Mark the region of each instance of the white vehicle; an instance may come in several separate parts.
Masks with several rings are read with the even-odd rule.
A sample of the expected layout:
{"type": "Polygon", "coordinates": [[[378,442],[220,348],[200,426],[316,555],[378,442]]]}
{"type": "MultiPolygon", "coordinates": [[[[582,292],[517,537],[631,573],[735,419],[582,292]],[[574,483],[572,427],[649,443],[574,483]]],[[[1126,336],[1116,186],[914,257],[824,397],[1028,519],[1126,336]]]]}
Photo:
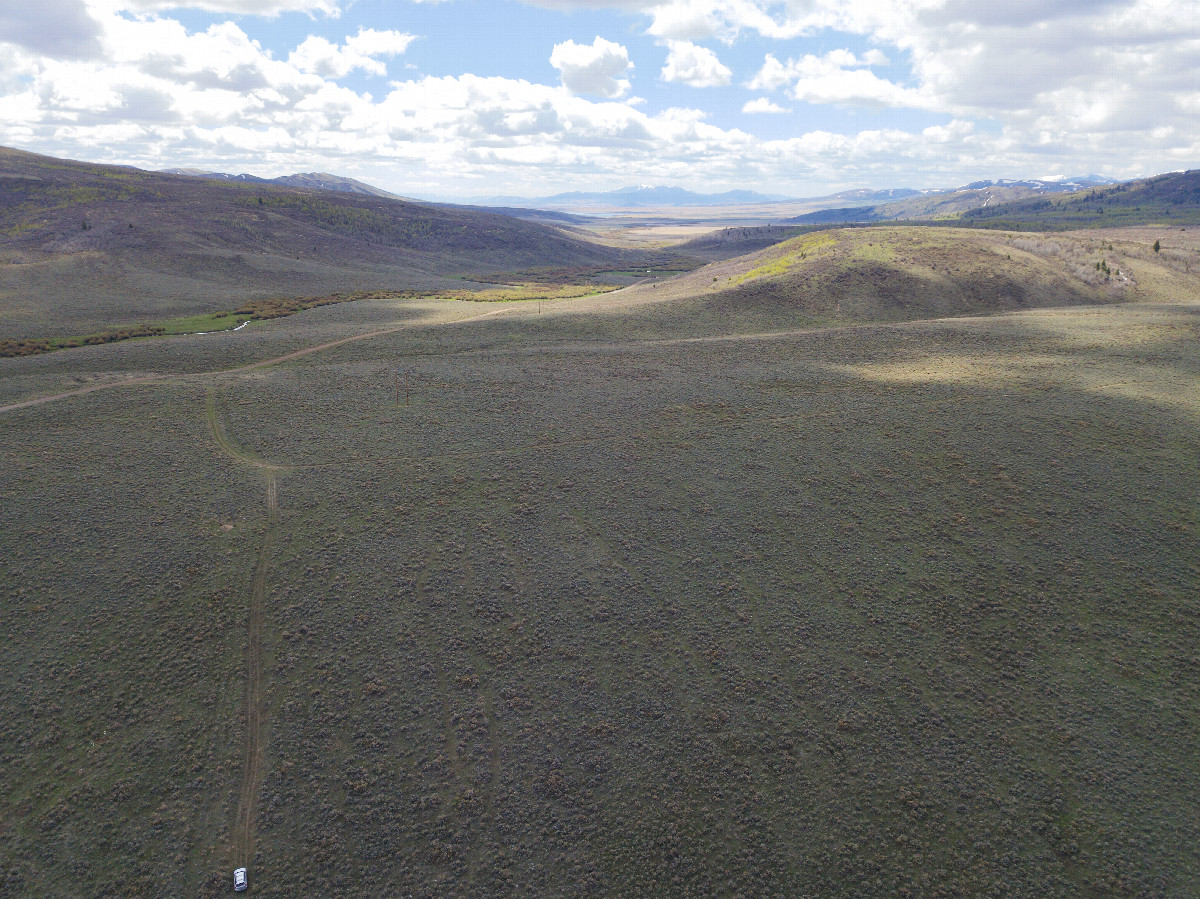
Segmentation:
{"type": "Polygon", "coordinates": [[[233,873],[234,883],[234,890],[238,892],[245,891],[248,885],[247,878],[247,870],[244,866],[236,869],[233,873]]]}

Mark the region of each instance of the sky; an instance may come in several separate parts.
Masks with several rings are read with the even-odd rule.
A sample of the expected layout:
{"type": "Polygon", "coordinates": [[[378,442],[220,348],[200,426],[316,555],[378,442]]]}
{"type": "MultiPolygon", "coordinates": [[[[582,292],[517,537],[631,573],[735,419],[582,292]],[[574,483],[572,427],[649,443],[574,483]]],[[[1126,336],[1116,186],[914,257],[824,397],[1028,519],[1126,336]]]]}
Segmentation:
{"type": "Polygon", "coordinates": [[[542,196],[569,190],[609,190],[636,184],[677,186],[703,193],[740,188],[803,198],[850,188],[951,187],[986,178],[1065,177],[1093,173],[1121,179],[1200,166],[1200,0],[393,0],[0,0],[0,145],[57,156],[151,168],[187,167],[270,176],[317,170],[353,177],[404,195],[437,197],[542,196]]]}

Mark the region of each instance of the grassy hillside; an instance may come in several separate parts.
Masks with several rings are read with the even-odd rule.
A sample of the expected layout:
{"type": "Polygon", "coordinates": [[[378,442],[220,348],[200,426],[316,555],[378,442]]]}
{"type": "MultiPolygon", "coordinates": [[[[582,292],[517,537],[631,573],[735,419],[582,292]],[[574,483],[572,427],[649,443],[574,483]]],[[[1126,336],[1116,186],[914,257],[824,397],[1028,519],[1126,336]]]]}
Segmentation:
{"type": "Polygon", "coordinates": [[[635,288],[639,293],[690,306],[695,312],[738,329],[767,329],[782,317],[796,325],[905,320],[1051,306],[1180,296],[1199,285],[1190,270],[1200,259],[1192,249],[1155,253],[1148,244],[1113,233],[1036,235],[911,226],[874,226],[813,231],[750,255],[718,262],[667,284],[635,288]]]}
{"type": "Polygon", "coordinates": [[[277,296],[318,296],[336,291],[462,288],[493,273],[535,267],[637,269],[641,256],[582,241],[549,227],[487,212],[340,193],[156,173],[58,160],[12,150],[0,150],[0,337],[55,337],[154,319],[234,308],[240,301],[277,296]]]}

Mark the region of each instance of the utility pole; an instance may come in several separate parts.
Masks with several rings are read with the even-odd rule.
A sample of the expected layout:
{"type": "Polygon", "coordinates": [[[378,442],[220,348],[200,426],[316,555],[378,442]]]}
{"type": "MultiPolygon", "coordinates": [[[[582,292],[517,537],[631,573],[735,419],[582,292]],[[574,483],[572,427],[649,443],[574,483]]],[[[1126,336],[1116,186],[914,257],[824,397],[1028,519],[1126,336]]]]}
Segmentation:
{"type": "Polygon", "coordinates": [[[405,406],[408,407],[409,405],[410,392],[409,391],[409,370],[405,369],[405,406]]]}

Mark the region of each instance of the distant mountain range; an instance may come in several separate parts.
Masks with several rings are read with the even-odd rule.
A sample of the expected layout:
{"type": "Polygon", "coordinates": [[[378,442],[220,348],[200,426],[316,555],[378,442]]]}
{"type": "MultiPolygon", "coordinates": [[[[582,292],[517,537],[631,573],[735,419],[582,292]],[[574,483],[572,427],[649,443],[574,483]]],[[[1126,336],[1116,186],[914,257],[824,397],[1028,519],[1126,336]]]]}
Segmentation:
{"type": "Polygon", "coordinates": [[[1046,192],[1072,192],[1099,186],[1120,183],[1116,180],[1099,175],[1092,174],[1062,179],[1034,179],[1018,180],[1008,179],[977,181],[963,186],[956,190],[981,190],[1000,187],[1011,188],[1025,188],[1046,192]]]}
{"type": "Polygon", "coordinates": [[[826,207],[841,205],[857,207],[869,205],[874,206],[907,199],[959,193],[965,191],[1003,190],[1012,195],[1048,192],[1069,192],[1116,182],[1101,176],[1090,175],[1061,180],[1025,180],[1003,179],[974,182],[959,188],[933,188],[923,189],[897,188],[880,190],[865,188],[847,190],[821,197],[801,198],[743,190],[735,190],[710,194],[696,193],[679,187],[633,186],[602,192],[575,191],[540,197],[497,196],[464,201],[478,205],[567,210],[585,213],[590,209],[622,209],[664,207],[700,207],[800,203],[826,207]]]}
{"type": "MultiPolygon", "coordinates": [[[[1003,179],[974,182],[959,188],[943,189],[852,189],[821,197],[801,198],[743,190],[734,190],[713,194],[697,193],[678,187],[634,186],[603,192],[575,191],[540,197],[496,196],[465,201],[481,206],[569,210],[583,214],[596,209],[627,209],[665,207],[678,208],[800,203],[823,207],[842,206],[860,208],[919,198],[985,191],[1002,192],[1007,200],[1039,193],[1066,192],[1115,183],[1111,180],[1094,174],[1061,180],[1025,180],[1003,179]]],[[[812,213],[820,217],[826,215],[823,211],[812,213]]]]}
{"type": "Polygon", "coordinates": [[[926,189],[922,190],[903,188],[876,190],[864,188],[847,190],[823,197],[813,198],[813,202],[823,202],[837,200],[852,200],[857,201],[880,202],[903,199],[910,197],[938,193],[939,189],[926,189]]]}
{"type": "Polygon", "coordinates": [[[715,194],[701,194],[677,187],[647,186],[630,186],[611,191],[599,192],[576,191],[535,198],[511,196],[488,197],[477,200],[481,205],[518,207],[531,206],[540,208],[577,209],[583,207],[628,208],[661,207],[691,207],[758,204],[788,201],[793,198],[780,195],[768,195],[746,190],[733,190],[715,194]]]}
{"type": "Polygon", "coordinates": [[[955,189],[916,191],[894,191],[895,196],[887,199],[880,197],[872,204],[863,203],[871,192],[848,191],[827,199],[843,198],[860,201],[851,206],[826,208],[781,220],[780,225],[805,225],[878,222],[911,219],[930,219],[961,215],[967,211],[1046,195],[1067,194],[1110,186],[1120,182],[1098,175],[1087,175],[1058,180],[1028,179],[1024,180],[1006,179],[977,181],[955,189]]]}
{"type": "Polygon", "coordinates": [[[377,196],[392,199],[408,199],[347,177],[318,172],[302,173],[272,178],[263,178],[247,174],[233,174],[213,172],[189,168],[173,168],[161,170],[161,174],[180,175],[229,181],[270,184],[293,187],[329,190],[339,192],[377,196]]]}
{"type": "MultiPolygon", "coordinates": [[[[961,213],[969,209],[1046,194],[1066,193],[1118,183],[1097,174],[1057,180],[1007,179],[977,181],[954,189],[851,189],[826,196],[802,199],[747,190],[732,190],[719,193],[698,193],[678,187],[652,186],[630,186],[610,191],[572,191],[541,197],[500,196],[464,198],[427,198],[424,202],[484,208],[510,216],[552,223],[553,212],[585,215],[602,210],[666,208],[726,207],[794,203],[815,210],[806,214],[781,220],[781,224],[808,224],[876,221],[961,213]],[[535,211],[554,211],[535,215],[535,211]]],[[[164,169],[163,174],[324,190],[394,199],[409,199],[354,179],[320,172],[300,173],[273,178],[214,172],[191,168],[164,169]]],[[[560,224],[580,221],[569,215],[558,219],[560,224]]]]}
{"type": "MultiPolygon", "coordinates": [[[[536,198],[505,196],[481,198],[430,198],[425,202],[434,202],[444,205],[470,205],[482,207],[516,207],[505,211],[512,213],[534,209],[576,209],[582,207],[669,207],[742,205],[789,201],[789,197],[762,194],[751,191],[733,190],[718,194],[701,194],[675,187],[632,186],[608,192],[571,192],[536,198]]],[[[295,174],[270,179],[247,174],[230,174],[190,168],[172,168],[160,171],[166,174],[223,180],[329,190],[341,192],[372,195],[395,199],[408,199],[351,178],[318,172],[295,174]]]]}
{"type": "Polygon", "coordinates": [[[1007,202],[984,205],[963,212],[959,221],[966,226],[1007,230],[1065,230],[1087,228],[1157,225],[1200,225],[1200,170],[1164,174],[1134,181],[1087,186],[1071,193],[1043,194],[1007,202]]]}

